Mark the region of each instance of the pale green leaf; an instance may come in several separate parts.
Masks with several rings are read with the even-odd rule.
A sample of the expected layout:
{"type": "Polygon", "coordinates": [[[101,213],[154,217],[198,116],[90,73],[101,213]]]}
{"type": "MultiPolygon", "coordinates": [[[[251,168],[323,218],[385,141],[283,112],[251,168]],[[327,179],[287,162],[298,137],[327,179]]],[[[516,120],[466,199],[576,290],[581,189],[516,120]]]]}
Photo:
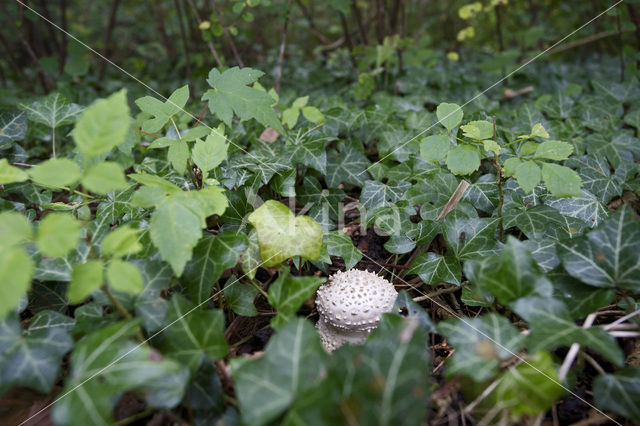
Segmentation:
{"type": "Polygon", "coordinates": [[[543,142],[537,146],[535,153],[534,158],[538,158],[549,159],[558,161],[565,160],[570,156],[573,151],[573,147],[570,143],[555,140],[551,140],[543,142]]]}
{"type": "Polygon", "coordinates": [[[118,291],[131,294],[139,294],[144,288],[142,275],[136,266],[132,263],[116,259],[113,259],[106,268],[106,278],[110,287],[118,291]]]}
{"type": "Polygon", "coordinates": [[[315,124],[323,124],[325,120],[324,116],[320,110],[315,107],[311,106],[304,106],[301,110],[304,117],[311,122],[315,124]]]}
{"type": "Polygon", "coordinates": [[[551,163],[543,163],[542,170],[542,176],[547,188],[551,194],[557,197],[567,197],[580,196],[582,183],[578,174],[573,170],[567,167],[551,163]]]}
{"type": "Polygon", "coordinates": [[[0,240],[4,247],[10,247],[31,239],[33,234],[31,222],[22,214],[14,211],[7,211],[0,213],[0,240]]]}
{"type": "Polygon", "coordinates": [[[436,114],[439,121],[445,128],[450,131],[458,125],[459,125],[462,120],[463,116],[463,112],[461,108],[457,104],[449,103],[442,103],[437,106],[436,114]]]}
{"type": "Polygon", "coordinates": [[[103,269],[104,265],[101,260],[92,260],[82,263],[75,265],[71,274],[71,282],[67,289],[67,297],[70,304],[77,304],[82,302],[103,284],[103,269]]]}
{"type": "Polygon", "coordinates": [[[519,164],[515,170],[515,176],[520,187],[527,193],[531,192],[540,182],[542,176],[540,168],[535,162],[531,161],[524,161],[519,164]]]}
{"type": "Polygon", "coordinates": [[[448,151],[446,163],[449,170],[456,175],[464,175],[471,174],[479,169],[481,156],[480,153],[476,147],[468,144],[461,144],[448,151]]]}
{"type": "Polygon", "coordinates": [[[50,213],[43,218],[39,223],[37,234],[37,245],[39,250],[43,255],[51,257],[62,257],[78,246],[79,242],[81,223],[68,214],[60,213],[50,213]]]}
{"type": "Polygon", "coordinates": [[[137,253],[142,250],[142,246],[138,240],[139,238],[139,230],[135,229],[128,225],[122,225],[111,232],[102,240],[101,245],[103,254],[117,258],[137,253]]]}
{"type": "Polygon", "coordinates": [[[186,142],[177,140],[170,144],[167,154],[167,159],[171,164],[174,169],[181,175],[185,173],[187,165],[187,161],[190,155],[189,148],[186,142]]]}
{"type": "Polygon", "coordinates": [[[432,135],[423,139],[420,144],[420,154],[426,161],[433,162],[438,162],[445,158],[451,146],[448,135],[432,135]]]}
{"type": "Polygon", "coordinates": [[[434,285],[444,282],[460,285],[461,267],[459,262],[455,257],[450,255],[444,256],[431,252],[420,254],[413,262],[410,267],[408,273],[419,275],[422,281],[427,284],[434,285]]]}
{"type": "Polygon", "coordinates": [[[27,173],[16,167],[9,165],[8,161],[5,157],[0,160],[0,185],[10,184],[16,182],[22,182],[28,179],[30,177],[27,173]]]}
{"type": "Polygon", "coordinates": [[[491,122],[483,120],[477,121],[471,121],[466,124],[461,126],[464,136],[472,139],[481,140],[489,139],[493,138],[494,134],[494,126],[491,122]]]}
{"type": "Polygon", "coordinates": [[[227,152],[229,145],[224,136],[224,126],[222,123],[215,133],[208,135],[205,141],[197,140],[192,150],[192,158],[194,162],[200,169],[203,173],[203,177],[208,172],[212,170],[222,163],[227,156],[227,152]]]}
{"type": "Polygon", "coordinates": [[[47,160],[28,170],[28,174],[33,181],[43,186],[55,188],[59,188],[71,185],[78,181],[82,175],[80,167],[72,160],[64,158],[47,160]]]}
{"type": "Polygon", "coordinates": [[[87,170],[81,181],[82,185],[90,191],[97,194],[105,194],[116,190],[125,188],[127,185],[122,167],[118,163],[106,161],[108,162],[97,163],[87,170]]]}
{"type": "Polygon", "coordinates": [[[11,247],[2,245],[0,248],[0,319],[4,318],[13,310],[17,308],[25,293],[29,290],[34,269],[34,265],[29,255],[21,247],[11,247]]]}

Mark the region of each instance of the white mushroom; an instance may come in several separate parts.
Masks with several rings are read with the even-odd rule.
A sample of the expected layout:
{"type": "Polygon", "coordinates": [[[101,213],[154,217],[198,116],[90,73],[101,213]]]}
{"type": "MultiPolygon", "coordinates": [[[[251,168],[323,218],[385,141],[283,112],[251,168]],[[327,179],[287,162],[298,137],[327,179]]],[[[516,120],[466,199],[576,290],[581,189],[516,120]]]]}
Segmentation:
{"type": "Polygon", "coordinates": [[[345,272],[338,272],[330,277],[327,282],[318,289],[316,299],[316,305],[320,318],[316,325],[325,348],[329,353],[346,343],[361,344],[377,326],[380,318],[383,313],[391,311],[397,296],[397,292],[389,281],[371,272],[358,270],[352,270],[345,272]]]}

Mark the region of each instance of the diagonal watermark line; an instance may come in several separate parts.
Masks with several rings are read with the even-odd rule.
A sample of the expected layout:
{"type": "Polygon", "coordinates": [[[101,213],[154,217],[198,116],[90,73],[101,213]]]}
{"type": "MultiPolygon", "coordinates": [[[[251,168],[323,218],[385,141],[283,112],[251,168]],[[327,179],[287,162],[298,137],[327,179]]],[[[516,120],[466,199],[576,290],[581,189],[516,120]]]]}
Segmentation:
{"type": "MultiPolygon", "coordinates": [[[[14,0],[19,4],[28,9],[37,16],[57,29],[105,61],[112,65],[120,71],[143,86],[150,91],[164,100],[169,102],[174,106],[213,132],[217,135],[223,138],[232,145],[256,160],[259,164],[268,168],[277,175],[281,175],[277,170],[266,163],[262,162],[258,157],[252,154],[247,150],[233,142],[224,135],[219,133],[217,129],[213,128],[201,121],[200,122],[196,116],[182,108],[153,88],[100,53],[87,44],[82,41],[47,18],[20,0],[14,0]]],[[[179,133],[176,137],[180,137],[179,133]]]]}
{"type": "MultiPolygon", "coordinates": [[[[69,395],[89,381],[100,375],[131,353],[133,352],[175,324],[183,319],[191,313],[195,311],[214,298],[222,293],[224,290],[219,290],[196,306],[153,334],[113,361],[60,396],[50,403],[45,406],[18,425],[21,426],[25,424],[64,398],[69,395]]],[[[226,287],[233,286],[250,273],[256,270],[273,258],[283,252],[279,251],[235,280],[226,287]]]]}
{"type": "MultiPolygon", "coordinates": [[[[415,286],[411,284],[399,276],[395,275],[402,283],[408,286],[442,309],[443,309],[454,317],[461,321],[466,325],[486,338],[499,347],[504,350],[523,363],[536,371],[552,382],[560,387],[570,394],[586,404],[618,425],[622,426],[621,424],[593,405],[569,389],[557,380],[551,377],[523,358],[489,336],[481,330],[475,327],[463,317],[459,316],[447,306],[440,303],[421,291],[415,286]]],[[[376,261],[366,254],[362,253],[364,257],[368,258],[369,260],[377,265],[388,273],[393,275],[393,273],[387,268],[376,261]]]]}
{"type": "MultiPolygon", "coordinates": [[[[464,107],[478,98],[513,75],[517,73],[539,58],[544,55],[587,26],[624,1],[622,0],[618,0],[617,2],[591,19],[587,22],[571,32],[555,43],[546,49],[527,61],[516,69],[494,83],[468,100],[461,106],[443,117],[443,120],[460,111],[464,107]]],[[[372,167],[381,162],[431,129],[438,124],[440,120],[437,121],[408,140],[398,146],[392,151],[376,161],[357,175],[360,175],[372,167]]]]}

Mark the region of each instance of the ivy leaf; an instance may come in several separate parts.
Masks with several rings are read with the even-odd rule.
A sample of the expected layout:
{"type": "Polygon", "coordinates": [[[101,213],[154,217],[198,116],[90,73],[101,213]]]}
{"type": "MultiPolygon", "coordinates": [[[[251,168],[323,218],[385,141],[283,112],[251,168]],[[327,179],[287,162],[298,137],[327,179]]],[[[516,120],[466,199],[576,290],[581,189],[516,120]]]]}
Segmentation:
{"type": "Polygon", "coordinates": [[[198,139],[193,147],[191,155],[194,162],[203,173],[203,179],[206,179],[206,175],[209,171],[214,169],[224,161],[227,155],[227,151],[229,146],[224,136],[224,126],[222,123],[217,129],[217,131],[207,136],[205,141],[198,139]]]}
{"type": "Polygon", "coordinates": [[[277,330],[295,318],[296,313],[304,301],[310,297],[325,280],[323,277],[305,276],[293,277],[283,272],[274,283],[268,288],[269,302],[276,310],[278,314],[271,322],[272,327],[277,330]]]}
{"type": "Polygon", "coordinates": [[[0,112],[0,147],[11,142],[24,139],[27,129],[27,118],[25,112],[0,112]]]}
{"type": "Polygon", "coordinates": [[[5,319],[0,321],[0,392],[4,392],[15,386],[26,386],[41,393],[47,393],[51,391],[58,377],[62,358],[73,346],[73,340],[68,333],[68,326],[60,321],[47,325],[45,317],[54,314],[69,320],[69,318],[51,311],[42,311],[33,318],[29,329],[23,331],[16,315],[12,315],[5,319]]]}
{"type": "Polygon", "coordinates": [[[539,205],[527,208],[516,209],[506,212],[504,216],[504,227],[508,228],[516,225],[529,239],[536,239],[548,236],[556,239],[561,238],[570,238],[580,234],[584,228],[583,222],[575,219],[564,216],[555,209],[549,206],[543,205],[539,205]]]}
{"type": "Polygon", "coordinates": [[[183,365],[188,366],[191,372],[195,373],[205,359],[212,361],[218,360],[226,355],[228,351],[228,346],[224,336],[224,316],[221,310],[196,310],[190,302],[179,294],[174,294],[171,299],[165,320],[166,324],[173,324],[163,332],[165,339],[162,344],[163,352],[178,361],[183,365]]]}
{"type": "Polygon", "coordinates": [[[231,360],[231,370],[237,393],[241,416],[245,423],[260,426],[274,420],[286,410],[300,392],[315,387],[321,378],[321,366],[326,356],[321,346],[319,337],[310,322],[300,318],[296,318],[281,328],[268,342],[263,356],[258,359],[243,362],[237,358],[231,360]]]}
{"type": "Polygon", "coordinates": [[[345,268],[348,270],[354,267],[362,258],[362,253],[354,244],[351,238],[341,231],[333,231],[325,234],[324,241],[327,247],[327,251],[329,255],[343,257],[345,264],[345,268]]]}
{"type": "Polygon", "coordinates": [[[142,320],[142,324],[145,329],[150,332],[154,332],[163,326],[166,313],[168,309],[168,301],[161,296],[162,292],[166,290],[169,286],[173,275],[171,268],[167,263],[159,261],[141,260],[132,261],[139,269],[143,277],[144,287],[135,299],[135,310],[136,316],[142,320]]]}
{"type": "Polygon", "coordinates": [[[487,314],[476,318],[456,318],[440,322],[437,327],[438,331],[444,335],[456,351],[448,363],[447,376],[452,377],[458,374],[462,374],[469,377],[477,382],[483,382],[492,378],[499,372],[500,361],[510,359],[514,353],[518,353],[524,345],[524,337],[514,325],[506,318],[496,314],[487,314]]]}
{"type": "Polygon", "coordinates": [[[292,144],[288,146],[285,152],[286,157],[291,159],[292,164],[302,164],[315,169],[323,174],[327,174],[327,153],[325,147],[330,139],[317,133],[315,133],[310,136],[302,137],[296,140],[292,144]]]}
{"type": "Polygon", "coordinates": [[[29,104],[20,104],[20,108],[26,112],[29,120],[45,125],[53,129],[63,125],[69,124],[74,122],[78,115],[82,112],[83,108],[76,104],[72,103],[60,93],[54,92],[29,104]]]}
{"type": "Polygon", "coordinates": [[[286,205],[273,200],[269,200],[249,215],[248,220],[257,230],[261,256],[266,267],[276,266],[288,258],[295,256],[302,256],[309,260],[317,260],[320,256],[322,244],[322,229],[318,223],[306,216],[295,216],[286,205]]]}
{"type": "Polygon", "coordinates": [[[242,252],[247,249],[248,241],[245,235],[231,231],[224,231],[215,236],[208,234],[202,238],[194,249],[192,258],[185,267],[183,279],[192,301],[198,305],[210,297],[214,285],[226,270],[236,265],[242,252]]]}
{"type": "Polygon", "coordinates": [[[28,179],[29,175],[25,172],[18,168],[8,164],[8,161],[5,157],[0,160],[0,185],[3,185],[18,182],[22,182],[28,179]]]}
{"type": "Polygon", "coordinates": [[[268,93],[246,86],[257,81],[264,73],[255,69],[233,67],[221,73],[218,69],[214,68],[210,71],[207,81],[212,88],[206,91],[202,98],[203,101],[208,101],[210,111],[217,115],[227,126],[231,126],[231,121],[234,113],[242,120],[247,120],[253,118],[265,126],[273,128],[282,134],[286,132],[272,107],[273,99],[268,93]]]}
{"type": "Polygon", "coordinates": [[[74,266],[71,275],[71,282],[67,290],[67,296],[70,304],[78,304],[83,301],[102,285],[104,281],[103,276],[103,269],[104,265],[102,260],[90,260],[85,263],[81,263],[74,266]]]}
{"type": "Polygon", "coordinates": [[[451,146],[448,135],[432,135],[422,139],[420,146],[420,154],[425,161],[437,163],[445,158],[451,146]]]}
{"type": "Polygon", "coordinates": [[[444,282],[460,285],[461,271],[461,267],[459,261],[452,255],[443,256],[432,252],[428,252],[419,255],[414,261],[409,269],[408,274],[418,274],[425,284],[433,285],[444,282]]]}
{"type": "Polygon", "coordinates": [[[503,374],[502,378],[495,391],[495,403],[505,407],[516,417],[524,415],[534,416],[549,410],[555,401],[564,395],[564,390],[558,379],[552,357],[548,352],[540,351],[527,358],[527,362],[510,369],[503,374]]]}
{"type": "Polygon", "coordinates": [[[231,276],[227,281],[223,290],[225,300],[229,306],[236,314],[249,317],[256,316],[258,312],[254,304],[255,297],[259,294],[259,290],[251,285],[238,282],[239,281],[235,276],[231,276]]]}
{"type": "Polygon", "coordinates": [[[77,247],[79,242],[81,223],[68,214],[60,213],[50,213],[41,220],[38,227],[37,238],[37,245],[39,250],[43,255],[51,257],[60,257],[64,256],[70,251],[77,247]]]}
{"type": "Polygon", "coordinates": [[[456,175],[465,175],[470,174],[479,169],[481,156],[476,147],[468,144],[461,144],[448,151],[446,163],[449,170],[456,175]]]}
{"type": "Polygon", "coordinates": [[[558,161],[565,160],[570,156],[573,151],[573,147],[570,143],[555,140],[545,141],[538,145],[533,158],[538,158],[549,159],[558,161]]]}
{"type": "Polygon", "coordinates": [[[573,170],[567,167],[551,163],[543,163],[542,170],[542,175],[547,188],[555,197],[564,197],[581,196],[581,180],[578,174],[573,170]]]}
{"type": "Polygon", "coordinates": [[[591,227],[598,226],[609,214],[609,209],[599,201],[591,194],[584,189],[582,197],[562,198],[549,197],[544,200],[546,204],[556,209],[562,214],[566,216],[577,218],[583,221],[591,227]]]}
{"type": "Polygon", "coordinates": [[[446,129],[450,131],[458,125],[462,120],[463,116],[463,112],[461,108],[457,104],[449,103],[440,103],[437,108],[436,113],[438,120],[446,129]]]}
{"type": "Polygon", "coordinates": [[[640,249],[640,222],[628,206],[623,205],[597,228],[582,237],[557,243],[558,251],[564,267],[570,275],[588,284],[598,287],[612,288],[617,287],[630,290],[635,293],[640,293],[640,265],[637,260],[640,249]]]}
{"type": "Polygon", "coordinates": [[[515,176],[521,188],[527,193],[531,192],[539,183],[541,179],[541,172],[539,166],[532,161],[523,161],[516,167],[515,172],[515,176]]]}
{"type": "Polygon", "coordinates": [[[445,219],[444,228],[444,236],[448,246],[459,260],[464,260],[475,257],[484,256],[492,254],[495,248],[496,242],[494,235],[497,227],[498,222],[496,218],[458,218],[454,219],[445,219]]]}
{"type": "Polygon", "coordinates": [[[483,140],[492,138],[494,134],[494,128],[493,123],[485,120],[478,121],[472,121],[460,127],[462,130],[465,137],[477,140],[483,140]]]}
{"type": "Polygon", "coordinates": [[[35,182],[46,187],[59,188],[71,185],[78,181],[82,175],[80,167],[72,160],[64,158],[46,160],[30,169],[28,173],[31,179],[35,182]]]}
{"type": "Polygon", "coordinates": [[[82,185],[90,191],[97,194],[105,194],[116,190],[125,188],[127,185],[122,167],[117,163],[108,161],[95,164],[87,171],[81,181],[82,185]]]}
{"type": "Polygon", "coordinates": [[[617,366],[621,366],[624,360],[624,356],[615,339],[602,329],[597,327],[583,328],[574,323],[565,304],[561,300],[550,297],[540,297],[534,296],[520,298],[511,304],[512,309],[530,324],[531,332],[527,339],[529,350],[535,352],[539,350],[552,349],[561,346],[569,346],[576,343],[593,348],[617,366]]]}
{"type": "Polygon", "coordinates": [[[583,184],[584,189],[595,195],[601,202],[606,203],[610,202],[613,198],[622,194],[622,187],[616,176],[612,176],[609,165],[605,159],[600,157],[585,156],[579,157],[573,157],[566,162],[566,166],[577,169],[583,184]]]}
{"type": "Polygon", "coordinates": [[[77,147],[86,158],[97,156],[106,153],[124,141],[128,134],[131,122],[130,113],[125,89],[113,94],[107,98],[98,100],[93,103],[85,110],[75,126],[72,135],[77,147]]]}
{"type": "Polygon", "coordinates": [[[344,146],[340,153],[331,150],[327,155],[327,174],[325,177],[328,187],[334,188],[338,187],[341,183],[349,184],[358,186],[362,186],[368,177],[367,168],[372,164],[365,155],[359,152],[354,147],[344,146]]]}
{"type": "Polygon", "coordinates": [[[364,184],[360,197],[360,201],[366,209],[372,210],[378,207],[382,207],[389,206],[397,202],[410,187],[410,183],[403,181],[391,184],[386,184],[372,180],[367,180],[364,184]]]}
{"type": "Polygon", "coordinates": [[[640,408],[637,403],[640,398],[640,369],[631,367],[625,367],[617,371],[613,374],[604,374],[596,377],[593,383],[594,402],[596,406],[602,410],[613,412],[633,421],[640,421],[640,408]]]}

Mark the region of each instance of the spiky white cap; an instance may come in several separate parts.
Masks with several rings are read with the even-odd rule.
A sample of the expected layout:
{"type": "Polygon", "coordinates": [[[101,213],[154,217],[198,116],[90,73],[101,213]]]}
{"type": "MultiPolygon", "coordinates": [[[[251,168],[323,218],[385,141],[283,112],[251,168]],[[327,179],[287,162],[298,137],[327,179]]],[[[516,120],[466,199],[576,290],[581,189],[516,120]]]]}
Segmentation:
{"type": "Polygon", "coordinates": [[[362,343],[372,330],[376,328],[382,314],[392,310],[397,294],[392,284],[383,278],[371,272],[359,270],[352,270],[345,272],[338,272],[330,277],[327,282],[318,289],[316,299],[316,304],[320,317],[317,326],[326,350],[331,351],[345,343],[362,343]]]}

